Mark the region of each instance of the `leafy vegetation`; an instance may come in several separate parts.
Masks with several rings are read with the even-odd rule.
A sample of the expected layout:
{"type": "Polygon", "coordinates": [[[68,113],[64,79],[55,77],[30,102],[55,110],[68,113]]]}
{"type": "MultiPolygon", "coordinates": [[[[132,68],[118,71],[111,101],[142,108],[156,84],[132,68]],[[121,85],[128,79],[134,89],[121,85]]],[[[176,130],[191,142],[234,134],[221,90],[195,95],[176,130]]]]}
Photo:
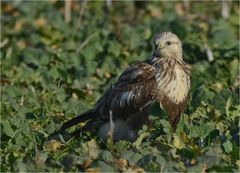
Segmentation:
{"type": "Polygon", "coordinates": [[[164,172],[178,171],[182,172],[201,171],[233,172],[239,170],[240,165],[239,156],[239,78],[239,5],[237,1],[233,2],[230,7],[230,14],[229,18],[223,18],[221,14],[222,2],[190,2],[190,7],[186,8],[183,2],[115,2],[108,4],[104,2],[74,2],[69,23],[64,21],[64,2],[52,1],[39,2],[20,1],[2,2],[1,15],[1,85],[1,172],[12,171],[92,171],[96,172],[113,171],[151,171],[164,172]],[[150,129],[144,126],[140,132],[139,138],[133,143],[126,141],[113,142],[100,140],[95,132],[83,134],[78,138],[60,142],[47,140],[48,135],[60,127],[63,122],[91,108],[107,87],[114,83],[119,75],[131,62],[143,60],[149,57],[152,51],[152,38],[155,34],[164,31],[171,31],[177,34],[183,42],[184,58],[192,67],[192,79],[190,99],[188,107],[179,124],[176,133],[172,131],[168,122],[166,113],[160,109],[158,105],[154,105],[151,112],[154,127],[150,129]],[[209,53],[213,55],[214,60],[209,62],[209,53]]]}

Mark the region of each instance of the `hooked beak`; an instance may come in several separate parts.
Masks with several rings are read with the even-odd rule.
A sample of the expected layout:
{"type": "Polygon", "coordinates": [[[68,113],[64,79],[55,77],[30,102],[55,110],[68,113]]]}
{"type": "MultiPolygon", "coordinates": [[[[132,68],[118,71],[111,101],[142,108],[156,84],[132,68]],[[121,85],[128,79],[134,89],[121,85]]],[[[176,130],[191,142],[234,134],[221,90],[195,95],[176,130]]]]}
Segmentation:
{"type": "Polygon", "coordinates": [[[163,49],[165,47],[164,43],[160,43],[159,42],[158,49],[163,49]]]}

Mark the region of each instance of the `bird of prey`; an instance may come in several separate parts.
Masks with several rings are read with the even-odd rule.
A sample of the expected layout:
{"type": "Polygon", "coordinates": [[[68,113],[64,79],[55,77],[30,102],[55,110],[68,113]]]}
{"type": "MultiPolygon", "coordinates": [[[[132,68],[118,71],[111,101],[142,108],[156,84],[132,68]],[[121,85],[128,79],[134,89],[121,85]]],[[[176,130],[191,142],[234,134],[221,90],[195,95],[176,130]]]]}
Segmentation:
{"type": "Polygon", "coordinates": [[[148,112],[149,108],[152,103],[157,102],[167,111],[171,126],[175,129],[179,121],[181,114],[185,109],[190,87],[190,66],[183,61],[182,44],[179,38],[174,34],[170,32],[162,32],[164,33],[157,34],[154,39],[154,46],[155,46],[153,54],[147,59],[145,61],[136,63],[127,68],[120,76],[117,82],[107,90],[97,102],[94,108],[68,121],[62,125],[60,131],[63,131],[81,122],[86,122],[85,126],[80,129],[80,131],[73,132],[72,135],[78,134],[82,131],[86,131],[98,128],[100,129],[99,133],[101,137],[106,137],[106,133],[110,127],[109,121],[111,116],[114,123],[114,140],[127,139],[132,140],[137,137],[137,131],[145,124],[149,125],[148,112]]]}

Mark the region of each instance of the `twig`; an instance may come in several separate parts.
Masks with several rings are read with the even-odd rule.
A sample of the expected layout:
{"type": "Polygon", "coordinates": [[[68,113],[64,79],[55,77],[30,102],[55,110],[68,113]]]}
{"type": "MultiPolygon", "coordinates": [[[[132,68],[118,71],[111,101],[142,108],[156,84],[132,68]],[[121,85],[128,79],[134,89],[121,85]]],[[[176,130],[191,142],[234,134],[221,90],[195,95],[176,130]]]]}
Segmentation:
{"type": "Polygon", "coordinates": [[[3,48],[6,44],[7,46],[7,44],[9,41],[7,38],[5,39],[4,40],[0,42],[0,48],[3,48]]]}
{"type": "Polygon", "coordinates": [[[230,11],[230,6],[231,0],[230,2],[225,0],[222,0],[222,9],[221,13],[223,18],[226,19],[229,17],[230,11]]]}
{"type": "Polygon", "coordinates": [[[65,0],[65,12],[64,10],[65,14],[64,12],[65,22],[68,23],[71,21],[71,10],[72,0],[65,0]]]}
{"type": "Polygon", "coordinates": [[[79,13],[79,16],[77,24],[77,28],[81,28],[80,27],[84,13],[85,9],[86,9],[87,1],[88,0],[84,0],[86,1],[83,1],[83,3],[79,13]]]}
{"type": "Polygon", "coordinates": [[[184,8],[187,13],[189,12],[190,2],[189,0],[184,0],[183,2],[184,8]]]}
{"type": "Polygon", "coordinates": [[[213,53],[210,47],[206,44],[205,43],[204,47],[206,51],[207,57],[209,62],[212,62],[214,59],[213,53]]]}
{"type": "Polygon", "coordinates": [[[76,51],[76,53],[79,53],[82,49],[83,48],[85,47],[92,38],[96,36],[97,33],[94,33],[88,37],[79,47],[76,51]]]}
{"type": "Polygon", "coordinates": [[[112,5],[112,0],[106,0],[107,7],[110,8],[112,5]]]}

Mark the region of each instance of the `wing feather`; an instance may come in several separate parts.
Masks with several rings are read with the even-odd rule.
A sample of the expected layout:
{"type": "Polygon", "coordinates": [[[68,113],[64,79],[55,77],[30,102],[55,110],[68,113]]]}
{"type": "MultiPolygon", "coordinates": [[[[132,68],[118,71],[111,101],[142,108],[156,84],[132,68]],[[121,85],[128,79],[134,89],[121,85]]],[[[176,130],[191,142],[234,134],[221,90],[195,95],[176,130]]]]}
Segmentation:
{"type": "Polygon", "coordinates": [[[112,110],[114,116],[122,116],[137,112],[141,110],[144,107],[148,105],[155,99],[157,87],[155,77],[156,69],[152,66],[146,63],[139,63],[125,70],[119,78],[116,84],[112,86],[109,90],[107,90],[104,96],[98,101],[97,106],[100,110],[102,116],[106,118],[109,117],[109,113],[106,111],[112,110]]]}

